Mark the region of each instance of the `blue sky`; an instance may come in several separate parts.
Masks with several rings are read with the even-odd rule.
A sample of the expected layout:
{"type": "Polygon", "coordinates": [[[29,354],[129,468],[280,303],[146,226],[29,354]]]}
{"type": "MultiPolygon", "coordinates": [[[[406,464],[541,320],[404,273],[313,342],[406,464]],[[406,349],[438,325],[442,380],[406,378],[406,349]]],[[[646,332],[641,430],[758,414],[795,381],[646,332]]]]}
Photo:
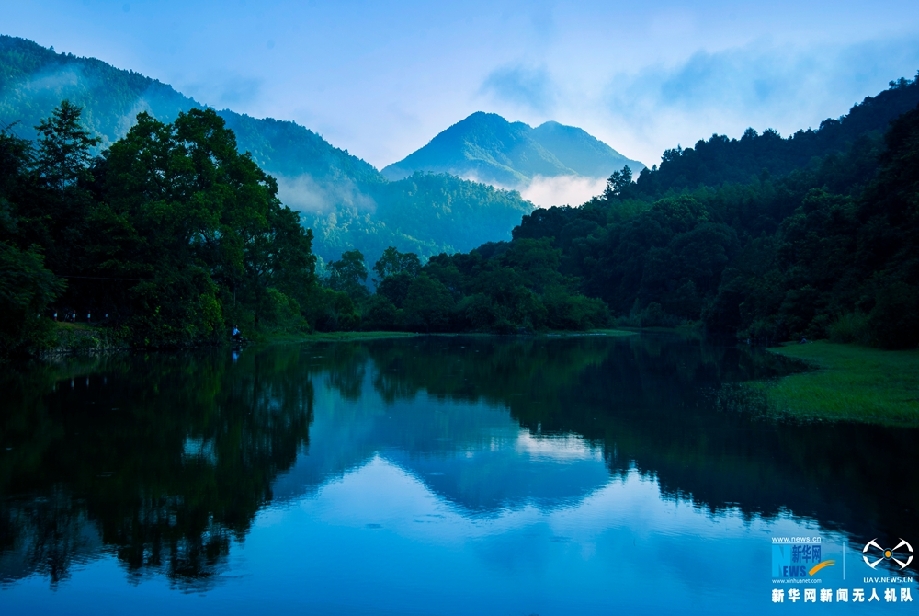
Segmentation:
{"type": "Polygon", "coordinates": [[[845,113],[853,103],[878,92],[892,79],[915,76],[919,68],[919,14],[914,1],[836,2],[631,2],[467,1],[462,3],[325,1],[281,2],[230,0],[223,2],[102,0],[3,2],[1,33],[32,39],[57,50],[92,57],[160,79],[203,103],[255,115],[295,120],[378,167],[396,161],[429,141],[436,133],[479,109],[535,125],[550,119],[582,127],[626,155],[654,165],[665,148],[689,145],[716,132],[738,137],[747,126],[787,133],[845,113]]]}

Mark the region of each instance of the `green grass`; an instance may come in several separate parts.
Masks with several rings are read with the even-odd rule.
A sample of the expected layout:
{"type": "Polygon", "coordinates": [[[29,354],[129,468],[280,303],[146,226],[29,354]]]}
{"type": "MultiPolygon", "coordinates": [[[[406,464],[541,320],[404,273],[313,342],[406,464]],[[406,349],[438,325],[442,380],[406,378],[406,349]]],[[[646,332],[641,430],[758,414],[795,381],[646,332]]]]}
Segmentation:
{"type": "Polygon", "coordinates": [[[771,350],[781,355],[803,361],[812,366],[814,370],[784,377],[772,383],[760,384],[769,402],[779,412],[804,419],[845,420],[896,426],[919,427],[919,349],[896,351],[883,350],[848,344],[838,344],[819,341],[810,344],[785,346],[771,350]]]}
{"type": "Polygon", "coordinates": [[[99,325],[93,325],[81,323],[54,322],[49,338],[41,348],[36,349],[39,355],[43,356],[86,352],[90,353],[127,348],[127,342],[122,331],[99,325]]]}

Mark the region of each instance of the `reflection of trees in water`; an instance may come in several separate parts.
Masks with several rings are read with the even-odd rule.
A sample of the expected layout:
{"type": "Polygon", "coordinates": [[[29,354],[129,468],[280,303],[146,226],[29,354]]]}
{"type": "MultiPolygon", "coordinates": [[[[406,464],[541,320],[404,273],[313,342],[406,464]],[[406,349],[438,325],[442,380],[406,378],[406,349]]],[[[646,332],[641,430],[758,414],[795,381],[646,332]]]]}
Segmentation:
{"type": "MultiPolygon", "coordinates": [[[[372,384],[384,400],[411,399],[418,391],[461,401],[484,401],[507,407],[520,425],[535,434],[576,433],[602,447],[611,474],[622,475],[633,469],[656,479],[665,498],[688,500],[716,515],[737,508],[747,518],[758,515],[771,519],[786,512],[819,520],[824,528],[842,530],[859,542],[880,534],[919,536],[919,477],[900,471],[919,463],[918,431],[845,424],[798,424],[775,421],[756,413],[756,400],[724,398],[732,383],[774,377],[801,367],[779,356],[757,349],[669,335],[646,335],[619,340],[591,338],[558,339],[534,338],[431,338],[365,344],[373,363],[372,384]]],[[[353,361],[364,361],[361,354],[352,354],[353,361]]]]}
{"type": "Polygon", "coordinates": [[[225,563],[232,539],[243,539],[259,507],[271,500],[271,484],[278,473],[288,469],[306,444],[312,415],[313,391],[296,347],[263,353],[246,353],[236,362],[214,356],[158,355],[103,359],[93,375],[59,383],[56,392],[40,397],[20,388],[3,414],[4,425],[31,425],[35,430],[21,429],[9,455],[0,458],[0,494],[38,495],[4,500],[0,508],[11,539],[4,553],[62,554],[57,569],[43,569],[31,558],[14,577],[48,571],[54,579],[67,574],[69,547],[88,522],[136,578],[152,572],[164,573],[179,586],[206,587],[225,563]],[[50,545],[22,511],[48,511],[49,520],[60,520],[50,545]],[[38,507],[58,485],[66,485],[74,498],[56,498],[52,507],[38,507]],[[79,520],[79,524],[64,524],[67,519],[79,520]]]}
{"type": "Polygon", "coordinates": [[[842,530],[862,543],[877,535],[919,536],[919,476],[901,471],[919,464],[919,451],[915,446],[919,431],[849,424],[779,422],[757,413],[756,400],[741,396],[726,400],[724,383],[776,376],[792,369],[787,360],[758,350],[717,346],[665,337],[630,338],[627,352],[611,352],[601,366],[589,365],[567,391],[565,404],[541,405],[509,402],[512,414],[525,428],[575,432],[603,446],[608,465],[613,474],[623,474],[634,468],[656,478],[665,498],[689,500],[713,513],[738,508],[746,518],[758,515],[771,518],[786,512],[819,520],[824,528],[842,530]]]}
{"type": "Polygon", "coordinates": [[[367,353],[365,347],[350,345],[334,345],[323,349],[322,367],[332,368],[327,373],[329,385],[338,392],[344,400],[355,401],[360,398],[363,384],[366,375],[367,361],[367,353]]]}
{"type": "Polygon", "coordinates": [[[434,337],[423,341],[415,340],[398,341],[402,344],[374,344],[369,346],[369,354],[374,363],[373,385],[384,401],[390,403],[398,399],[410,399],[421,390],[432,396],[467,402],[485,401],[497,405],[509,405],[517,398],[537,391],[544,395],[558,395],[572,386],[585,367],[602,361],[611,348],[606,339],[584,337],[564,339],[536,338],[518,338],[434,337]]]}
{"type": "MultiPolygon", "coordinates": [[[[644,336],[615,340],[603,338],[424,338],[310,345],[244,352],[236,363],[213,356],[161,355],[102,359],[88,377],[60,379],[60,367],[2,376],[5,404],[0,416],[0,496],[19,495],[0,504],[0,569],[4,580],[39,572],[54,582],[103,544],[113,550],[134,578],[163,573],[181,587],[207,587],[226,566],[231,543],[244,537],[258,509],[272,498],[271,482],[291,466],[308,441],[313,401],[312,379],[320,374],[347,400],[360,400],[366,383],[388,403],[422,394],[463,402],[481,402],[506,407],[519,425],[535,434],[577,433],[604,450],[609,472],[622,475],[634,468],[657,479],[665,498],[686,499],[716,514],[730,508],[770,518],[788,510],[866,540],[876,535],[918,536],[919,478],[900,470],[917,465],[916,431],[835,424],[795,425],[758,418],[744,404],[718,407],[716,393],[724,383],[773,376],[789,367],[771,354],[667,336],[644,336]]],[[[398,425],[405,433],[386,436],[411,455],[415,446],[453,448],[452,439],[475,439],[481,427],[460,421],[445,425],[420,422],[398,425]]],[[[479,482],[495,481],[486,474],[473,477],[479,482]]]]}
{"type": "Polygon", "coordinates": [[[76,563],[88,560],[99,550],[100,542],[95,526],[88,520],[85,510],[73,499],[72,495],[55,488],[46,496],[19,502],[9,503],[0,510],[0,534],[3,538],[3,543],[0,547],[0,582],[8,582],[33,573],[49,577],[53,587],[68,577],[72,566],[76,563]]]}
{"type": "Polygon", "coordinates": [[[206,511],[206,502],[189,505],[185,499],[178,497],[142,499],[128,518],[120,520],[120,526],[115,526],[119,521],[108,516],[104,523],[106,527],[106,543],[115,544],[119,560],[126,564],[133,580],[139,580],[147,573],[163,573],[179,586],[185,588],[206,588],[212,580],[225,566],[233,532],[225,522],[206,511]]]}

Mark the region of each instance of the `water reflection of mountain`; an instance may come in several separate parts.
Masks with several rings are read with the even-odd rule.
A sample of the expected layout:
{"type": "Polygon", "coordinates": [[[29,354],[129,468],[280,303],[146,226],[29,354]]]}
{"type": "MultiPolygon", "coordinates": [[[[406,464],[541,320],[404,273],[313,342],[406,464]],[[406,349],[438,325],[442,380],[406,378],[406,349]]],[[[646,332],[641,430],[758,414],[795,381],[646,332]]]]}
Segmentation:
{"type": "Polygon", "coordinates": [[[245,351],[237,361],[220,354],[121,357],[6,374],[0,437],[0,579],[13,580],[37,571],[54,581],[65,578],[69,567],[106,549],[115,552],[132,577],[164,573],[178,586],[207,587],[226,566],[231,543],[245,536],[259,508],[271,501],[300,499],[379,456],[409,472],[463,516],[488,516],[530,504],[544,510],[575,505],[630,467],[655,478],[666,498],[687,499],[714,512],[737,507],[747,516],[792,513],[848,533],[855,539],[916,534],[917,478],[897,470],[916,465],[915,431],[835,425],[795,425],[766,420],[719,403],[721,384],[771,376],[784,369],[773,356],[666,336],[622,338],[425,338],[291,346],[245,351]]]}
{"type": "Polygon", "coordinates": [[[737,389],[718,387],[720,383],[767,377],[782,369],[773,356],[742,350],[662,339],[631,341],[631,353],[611,353],[602,366],[589,366],[579,376],[579,386],[572,388],[568,408],[554,406],[550,415],[533,411],[534,407],[512,406],[511,412],[523,426],[570,430],[604,446],[612,473],[622,471],[631,464],[656,477],[664,494],[688,498],[712,511],[738,506],[747,516],[757,514],[769,517],[785,512],[817,520],[823,527],[844,531],[861,544],[877,536],[892,538],[908,535],[919,538],[919,477],[901,471],[919,463],[919,452],[915,447],[919,431],[850,424],[780,422],[756,417],[755,400],[742,399],[740,405],[723,404],[724,391],[736,396],[737,389]],[[659,350],[647,345],[662,344],[659,350]]]}
{"type": "MultiPolygon", "coordinates": [[[[816,519],[824,528],[845,531],[855,543],[877,537],[919,536],[919,478],[900,469],[915,467],[919,453],[914,447],[919,431],[847,424],[781,422],[757,415],[756,400],[730,400],[742,393],[729,384],[775,376],[791,369],[781,359],[765,352],[667,336],[642,336],[617,341],[597,338],[494,341],[490,339],[440,339],[367,344],[359,351],[366,354],[363,388],[349,389],[366,392],[368,380],[385,400],[409,400],[422,394],[438,399],[508,408],[513,419],[531,435],[574,434],[584,437],[588,450],[601,451],[609,472],[623,475],[631,466],[656,479],[665,497],[687,499],[712,512],[738,507],[744,515],[772,517],[785,513],[816,519]]],[[[492,471],[501,464],[485,455],[474,464],[455,455],[456,451],[489,449],[474,439],[492,434],[486,423],[461,427],[445,413],[438,422],[407,410],[402,422],[395,416],[376,420],[378,427],[368,431],[379,440],[365,445],[366,451],[393,451],[391,459],[419,477],[438,494],[473,512],[540,500],[545,507],[572,502],[599,486],[586,465],[579,472],[558,463],[537,473],[542,476],[571,471],[571,477],[556,480],[572,488],[568,494],[545,492],[525,478],[534,467],[523,464],[519,474],[492,471]],[[419,435],[437,424],[448,444],[441,445],[419,435]],[[385,426],[400,425],[392,435],[385,426]],[[428,470],[439,465],[450,470],[428,470]]],[[[464,410],[457,416],[472,417],[483,411],[464,410]]]]}
{"type": "Polygon", "coordinates": [[[847,532],[854,541],[916,533],[917,480],[897,470],[917,463],[916,431],[843,424],[789,424],[758,416],[747,399],[731,405],[724,395],[742,393],[723,385],[774,376],[790,369],[781,359],[764,352],[665,336],[645,336],[616,341],[592,338],[499,341],[467,338],[377,342],[350,349],[328,345],[312,347],[316,370],[332,369],[323,380],[353,402],[314,424],[310,456],[301,458],[290,474],[280,479],[275,491],[293,496],[366,461],[376,451],[422,479],[435,492],[469,512],[491,512],[533,501],[549,507],[572,503],[604,483],[590,463],[548,464],[537,471],[532,461],[506,464],[487,440],[517,439],[519,425],[530,435],[576,434],[583,437],[582,451],[602,453],[609,473],[624,474],[631,466],[656,479],[665,497],[686,499],[713,512],[738,507],[745,516],[792,514],[816,519],[826,528],[847,532]],[[380,395],[392,405],[384,408],[368,405],[361,396],[380,395]],[[498,408],[507,408],[517,425],[507,425],[498,408]],[[377,415],[357,417],[372,406],[377,415]],[[463,458],[466,451],[477,452],[472,459],[463,458]],[[472,407],[450,405],[467,401],[472,407]]]}
{"type": "Polygon", "coordinates": [[[289,474],[280,478],[275,487],[276,498],[295,498],[320,486],[331,478],[367,463],[377,452],[419,478],[432,490],[468,514],[493,514],[503,508],[534,504],[549,508],[573,503],[609,481],[600,450],[578,439],[544,441],[541,449],[507,413],[505,400],[541,393],[557,397],[559,387],[569,386],[585,366],[601,361],[610,349],[606,341],[572,342],[527,339],[496,341],[490,338],[435,338],[376,342],[359,345],[317,345],[306,348],[319,391],[328,388],[329,394],[317,394],[317,414],[311,429],[310,455],[302,456],[289,474]]]}
{"type": "Polygon", "coordinates": [[[603,462],[601,450],[575,437],[544,439],[533,438],[509,417],[506,410],[489,405],[436,399],[420,392],[412,402],[396,401],[379,412],[360,413],[364,409],[380,409],[372,394],[350,403],[339,401],[333,415],[318,411],[311,429],[310,455],[301,456],[291,470],[276,482],[273,492],[278,499],[295,499],[312,492],[343,473],[362,466],[378,455],[415,476],[464,515],[493,515],[504,509],[533,505],[546,509],[574,504],[609,481],[609,474],[603,462]]]}

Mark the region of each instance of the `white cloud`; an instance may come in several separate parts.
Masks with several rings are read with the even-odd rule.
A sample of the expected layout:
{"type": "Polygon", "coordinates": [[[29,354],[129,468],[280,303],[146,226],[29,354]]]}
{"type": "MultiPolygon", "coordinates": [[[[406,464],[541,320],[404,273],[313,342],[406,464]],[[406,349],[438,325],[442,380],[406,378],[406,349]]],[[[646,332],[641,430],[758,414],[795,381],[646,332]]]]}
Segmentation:
{"type": "Polygon", "coordinates": [[[372,211],[376,209],[376,204],[371,197],[359,191],[352,181],[345,178],[337,179],[333,182],[323,183],[316,182],[310,175],[301,175],[296,177],[278,176],[278,195],[282,202],[293,210],[307,212],[330,212],[339,204],[358,211],[372,211]]]}
{"type": "Polygon", "coordinates": [[[579,205],[603,192],[606,185],[606,178],[564,177],[549,177],[537,176],[526,186],[519,189],[522,197],[541,207],[550,207],[554,205],[579,205]]]}
{"type": "Polygon", "coordinates": [[[893,39],[880,39],[846,44],[782,45],[762,41],[715,52],[698,51],[682,62],[669,66],[661,64],[649,65],[633,73],[621,73],[609,78],[605,98],[607,124],[619,127],[618,139],[612,142],[613,147],[621,147],[649,164],[656,162],[664,150],[678,145],[689,146],[716,133],[738,138],[748,126],[761,131],[771,127],[784,135],[819,125],[823,119],[843,115],[856,103],[883,90],[889,81],[903,76],[911,77],[919,66],[919,38],[906,37],[893,39]]]}

